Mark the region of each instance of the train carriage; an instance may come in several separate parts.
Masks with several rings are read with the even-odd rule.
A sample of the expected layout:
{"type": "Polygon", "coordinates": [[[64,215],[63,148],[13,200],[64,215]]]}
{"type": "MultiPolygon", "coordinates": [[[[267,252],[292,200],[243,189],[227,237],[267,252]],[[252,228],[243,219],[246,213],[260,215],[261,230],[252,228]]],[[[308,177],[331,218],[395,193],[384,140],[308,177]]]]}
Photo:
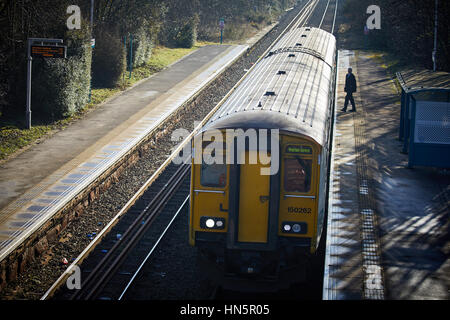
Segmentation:
{"type": "Polygon", "coordinates": [[[267,55],[255,65],[247,76],[213,116],[194,140],[194,153],[192,167],[189,236],[190,244],[199,248],[225,275],[237,277],[255,277],[259,279],[277,279],[279,275],[291,267],[304,266],[317,250],[323,227],[326,206],[329,152],[334,99],[336,42],[332,34],[317,28],[302,27],[290,31],[275,44],[267,55]]]}

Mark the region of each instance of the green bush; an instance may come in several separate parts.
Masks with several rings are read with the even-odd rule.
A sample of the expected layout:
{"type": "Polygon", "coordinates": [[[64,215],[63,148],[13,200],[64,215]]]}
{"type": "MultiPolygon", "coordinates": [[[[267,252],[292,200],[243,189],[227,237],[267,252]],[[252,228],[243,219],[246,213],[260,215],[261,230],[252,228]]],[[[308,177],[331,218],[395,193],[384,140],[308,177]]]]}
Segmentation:
{"type": "MultiPolygon", "coordinates": [[[[7,68],[1,68],[0,73],[0,118],[2,115],[4,106],[6,106],[7,102],[7,98],[6,100],[8,89],[8,73],[6,69],[7,68]]],[[[6,61],[6,55],[1,52],[2,51],[1,49],[3,48],[0,48],[0,61],[6,61]]]]}
{"type": "Polygon", "coordinates": [[[166,25],[162,33],[162,42],[171,47],[190,48],[194,45],[197,39],[197,27],[199,20],[198,14],[193,17],[183,24],[173,22],[171,26],[166,25]]]}
{"type": "Polygon", "coordinates": [[[188,22],[178,31],[174,40],[177,47],[186,48],[190,48],[194,45],[197,38],[197,33],[195,24],[191,22],[188,22]]]}
{"type": "Polygon", "coordinates": [[[96,46],[93,53],[92,70],[93,82],[93,86],[98,87],[104,87],[111,88],[116,87],[126,69],[126,53],[123,41],[118,35],[103,30],[96,35],[96,46]]]}
{"type": "Polygon", "coordinates": [[[33,117],[47,120],[54,120],[63,118],[71,115],[85,106],[89,98],[89,91],[91,78],[90,73],[92,53],[89,43],[88,30],[74,32],[67,32],[65,44],[67,45],[67,59],[34,59],[33,63],[32,82],[32,107],[33,117]]]}
{"type": "Polygon", "coordinates": [[[151,58],[152,50],[155,44],[154,37],[150,32],[149,28],[145,27],[141,27],[134,35],[133,40],[133,67],[136,68],[145,65],[149,60],[151,58]]]}
{"type": "Polygon", "coordinates": [[[285,14],[285,9],[295,6],[298,1],[294,0],[238,0],[220,1],[200,0],[201,3],[199,12],[200,20],[198,27],[198,37],[200,40],[213,41],[217,41],[220,34],[219,23],[220,18],[225,18],[225,27],[223,35],[225,41],[231,41],[241,39],[247,37],[254,31],[252,28],[261,28],[269,25],[281,16],[285,14]]]}

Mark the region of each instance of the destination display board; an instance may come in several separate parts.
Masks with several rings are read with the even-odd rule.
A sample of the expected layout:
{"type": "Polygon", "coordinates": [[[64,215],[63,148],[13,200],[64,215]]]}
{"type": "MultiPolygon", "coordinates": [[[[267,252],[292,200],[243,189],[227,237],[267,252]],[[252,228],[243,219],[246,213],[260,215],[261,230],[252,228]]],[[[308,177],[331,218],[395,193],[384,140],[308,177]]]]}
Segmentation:
{"type": "Polygon", "coordinates": [[[312,154],[312,149],[310,146],[298,145],[288,145],[286,148],[285,153],[294,154],[312,154]]]}
{"type": "Polygon", "coordinates": [[[32,45],[31,48],[31,56],[33,57],[54,58],[66,58],[67,56],[67,47],[65,46],[52,46],[32,45]]]}

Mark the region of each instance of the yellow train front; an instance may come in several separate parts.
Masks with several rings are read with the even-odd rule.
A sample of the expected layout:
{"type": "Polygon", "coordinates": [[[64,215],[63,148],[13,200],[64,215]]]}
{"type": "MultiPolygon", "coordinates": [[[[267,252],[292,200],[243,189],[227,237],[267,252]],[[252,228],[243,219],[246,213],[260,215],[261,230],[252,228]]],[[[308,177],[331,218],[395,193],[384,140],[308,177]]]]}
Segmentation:
{"type": "Polygon", "coordinates": [[[326,208],[330,140],[334,99],[336,42],[334,36],[317,28],[298,28],[284,35],[271,50],[250,72],[209,121],[193,141],[189,239],[191,245],[196,246],[213,271],[224,279],[250,279],[255,282],[271,280],[279,282],[281,278],[300,282],[307,274],[309,262],[316,252],[321,238],[326,208]]]}

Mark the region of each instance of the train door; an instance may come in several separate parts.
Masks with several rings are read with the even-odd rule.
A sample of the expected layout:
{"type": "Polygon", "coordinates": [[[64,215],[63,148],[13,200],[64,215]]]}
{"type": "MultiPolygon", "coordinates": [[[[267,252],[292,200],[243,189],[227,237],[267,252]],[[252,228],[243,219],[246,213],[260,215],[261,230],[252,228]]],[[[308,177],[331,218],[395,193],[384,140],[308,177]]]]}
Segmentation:
{"type": "Polygon", "coordinates": [[[239,189],[239,207],[238,230],[238,236],[237,240],[240,242],[263,243],[267,243],[269,217],[270,183],[270,175],[262,175],[261,170],[264,166],[259,161],[257,151],[245,151],[240,156],[246,158],[241,160],[240,170],[239,177],[240,184],[239,189]],[[249,159],[257,159],[258,163],[250,164],[249,159]]]}
{"type": "Polygon", "coordinates": [[[261,157],[261,148],[257,148],[246,146],[245,150],[238,150],[235,143],[234,160],[234,164],[230,165],[229,182],[229,227],[227,237],[227,249],[248,250],[272,251],[276,249],[277,243],[278,216],[279,200],[279,184],[280,172],[275,170],[278,166],[279,162],[279,152],[271,153],[270,148],[271,144],[269,142],[263,152],[267,156],[261,157]],[[277,158],[274,163],[271,158],[275,153],[277,158]]]}

